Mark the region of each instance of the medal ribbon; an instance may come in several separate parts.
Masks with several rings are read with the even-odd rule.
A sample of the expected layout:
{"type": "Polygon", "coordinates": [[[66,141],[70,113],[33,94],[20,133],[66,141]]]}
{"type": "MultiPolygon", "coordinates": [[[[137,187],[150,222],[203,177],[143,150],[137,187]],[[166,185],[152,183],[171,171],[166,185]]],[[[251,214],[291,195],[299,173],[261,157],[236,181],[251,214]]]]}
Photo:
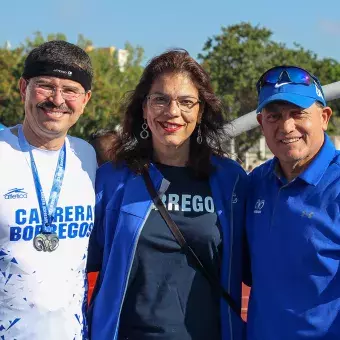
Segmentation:
{"type": "Polygon", "coordinates": [[[42,188],[38,173],[37,167],[33,157],[32,148],[27,141],[25,137],[22,128],[21,124],[18,129],[18,134],[20,147],[23,152],[28,151],[30,156],[31,168],[35,186],[38,201],[39,205],[42,222],[42,233],[45,234],[52,233],[52,227],[51,225],[55,215],[56,208],[60,193],[64,176],[66,163],[66,148],[65,143],[60,151],[56,169],[50,194],[49,199],[48,206],[46,203],[45,197],[42,188]]]}

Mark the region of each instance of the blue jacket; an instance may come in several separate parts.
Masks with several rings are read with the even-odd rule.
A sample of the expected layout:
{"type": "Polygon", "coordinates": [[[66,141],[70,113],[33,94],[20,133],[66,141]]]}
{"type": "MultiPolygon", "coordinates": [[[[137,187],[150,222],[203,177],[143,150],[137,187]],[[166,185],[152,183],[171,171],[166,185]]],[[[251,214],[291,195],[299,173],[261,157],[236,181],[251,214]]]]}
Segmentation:
{"type": "MultiPolygon", "coordinates": [[[[91,236],[89,249],[88,266],[89,271],[100,271],[98,284],[89,315],[91,338],[95,340],[117,340],[120,314],[137,244],[141,232],[152,206],[152,201],[141,176],[134,174],[126,167],[114,167],[111,163],[107,163],[98,170],[96,184],[97,201],[96,206],[96,220],[94,229],[91,236]]],[[[245,203],[247,176],[241,167],[233,160],[213,157],[212,161],[216,168],[209,180],[216,209],[223,232],[223,249],[221,275],[221,283],[239,305],[241,301],[242,263],[245,216],[245,203]]],[[[221,299],[222,340],[242,340],[242,323],[230,308],[225,301],[221,299]]],[[[151,164],[150,175],[156,188],[161,192],[164,183],[162,175],[155,166],[151,164]]]]}

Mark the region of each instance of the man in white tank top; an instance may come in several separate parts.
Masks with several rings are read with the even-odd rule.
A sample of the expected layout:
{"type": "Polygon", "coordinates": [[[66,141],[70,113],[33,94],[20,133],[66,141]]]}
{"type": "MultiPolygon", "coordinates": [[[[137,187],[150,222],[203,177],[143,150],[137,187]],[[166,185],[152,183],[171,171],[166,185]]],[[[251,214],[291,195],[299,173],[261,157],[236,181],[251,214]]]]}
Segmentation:
{"type": "Polygon", "coordinates": [[[9,340],[88,340],[85,315],[87,296],[87,282],[85,268],[88,240],[93,226],[94,216],[94,185],[96,166],[96,157],[93,148],[85,141],[67,135],[68,129],[77,122],[90,98],[93,73],[90,58],[81,48],[63,41],[52,41],[43,44],[31,51],[25,61],[24,70],[19,82],[20,95],[24,104],[25,116],[22,124],[0,131],[0,320],[0,339],[9,340]]]}

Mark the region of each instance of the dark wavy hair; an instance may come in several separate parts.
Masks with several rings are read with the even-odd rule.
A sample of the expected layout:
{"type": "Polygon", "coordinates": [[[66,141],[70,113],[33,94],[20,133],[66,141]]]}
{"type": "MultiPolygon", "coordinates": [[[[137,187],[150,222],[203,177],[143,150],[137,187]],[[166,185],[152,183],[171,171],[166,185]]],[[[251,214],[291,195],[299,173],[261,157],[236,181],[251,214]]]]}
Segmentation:
{"type": "Polygon", "coordinates": [[[209,76],[201,66],[185,50],[173,49],[153,58],[147,65],[135,90],[126,96],[122,111],[124,116],[122,129],[118,135],[113,145],[111,158],[116,165],[124,163],[134,172],[140,173],[142,168],[149,165],[153,157],[153,149],[151,137],[145,140],[140,137],[141,127],[144,121],[143,116],[143,104],[156,78],[165,73],[177,73],[184,74],[189,77],[198,90],[200,103],[204,107],[201,120],[201,132],[203,140],[201,144],[197,144],[197,125],[190,139],[190,149],[189,160],[187,166],[191,168],[197,177],[206,178],[210,174],[213,169],[211,162],[211,158],[212,154],[223,156],[224,152],[221,143],[227,139],[223,127],[224,123],[223,112],[223,107],[221,102],[214,93],[209,76]]]}

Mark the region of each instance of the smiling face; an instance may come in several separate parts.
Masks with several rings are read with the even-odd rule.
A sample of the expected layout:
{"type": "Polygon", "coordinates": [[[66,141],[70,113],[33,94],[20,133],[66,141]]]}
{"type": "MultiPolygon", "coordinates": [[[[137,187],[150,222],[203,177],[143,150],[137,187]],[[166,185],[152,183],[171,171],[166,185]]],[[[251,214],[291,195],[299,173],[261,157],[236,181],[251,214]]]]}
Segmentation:
{"type": "Polygon", "coordinates": [[[267,105],[257,117],[269,148],[278,159],[284,171],[288,167],[294,167],[297,165],[301,168],[312,160],[318,152],[322,146],[324,141],[324,133],[327,129],[328,123],[332,112],[329,107],[321,107],[314,103],[309,108],[303,109],[287,102],[274,102],[267,105]]]}
{"type": "Polygon", "coordinates": [[[165,73],[154,80],[148,95],[148,99],[144,102],[143,115],[147,122],[152,134],[152,140],[154,152],[164,154],[171,152],[176,149],[178,153],[189,154],[189,145],[190,137],[201,118],[198,89],[187,75],[180,73],[165,73]],[[170,98],[170,103],[167,105],[157,105],[157,103],[166,102],[165,98],[170,98]],[[184,110],[179,108],[179,104],[184,110]]]}
{"type": "Polygon", "coordinates": [[[78,83],[72,80],[46,76],[39,76],[26,80],[21,78],[19,84],[21,96],[25,107],[24,132],[27,139],[31,144],[39,146],[44,141],[49,141],[55,139],[63,139],[70,127],[74,125],[82,114],[87,103],[91,96],[91,92],[85,93],[84,88],[78,83]],[[78,97],[73,100],[64,100],[62,92],[67,95],[74,93],[78,97]],[[45,94],[50,92],[50,96],[45,94]]]}

